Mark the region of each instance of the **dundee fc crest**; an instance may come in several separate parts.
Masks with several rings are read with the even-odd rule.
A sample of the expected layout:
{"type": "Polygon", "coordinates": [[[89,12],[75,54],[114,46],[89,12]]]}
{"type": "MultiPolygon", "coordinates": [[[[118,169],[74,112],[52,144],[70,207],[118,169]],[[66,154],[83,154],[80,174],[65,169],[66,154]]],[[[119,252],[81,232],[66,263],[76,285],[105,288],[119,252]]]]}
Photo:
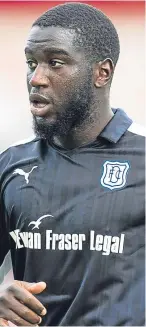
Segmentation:
{"type": "Polygon", "coordinates": [[[102,186],[109,188],[111,190],[115,189],[119,189],[125,186],[126,182],[126,178],[129,167],[129,164],[126,162],[116,162],[106,161],[103,165],[104,170],[101,178],[101,182],[102,186]]]}

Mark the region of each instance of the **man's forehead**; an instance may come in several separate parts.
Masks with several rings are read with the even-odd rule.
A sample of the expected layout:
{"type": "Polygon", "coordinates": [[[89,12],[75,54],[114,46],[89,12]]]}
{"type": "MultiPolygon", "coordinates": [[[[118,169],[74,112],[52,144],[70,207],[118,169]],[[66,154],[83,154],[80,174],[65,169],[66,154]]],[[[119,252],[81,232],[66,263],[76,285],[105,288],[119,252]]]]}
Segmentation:
{"type": "Polygon", "coordinates": [[[40,43],[57,41],[55,42],[60,43],[66,43],[69,45],[71,45],[75,35],[75,32],[68,29],[63,28],[56,26],[58,27],[52,26],[44,27],[34,26],[30,31],[29,36],[28,34],[27,42],[40,43]]]}
{"type": "Polygon", "coordinates": [[[39,55],[43,54],[47,55],[53,51],[56,53],[60,51],[63,54],[73,58],[76,60],[84,59],[84,54],[81,48],[78,49],[76,45],[75,47],[74,40],[76,36],[76,35],[74,30],[64,28],[56,26],[41,27],[37,26],[33,26],[28,36],[27,43],[26,41],[25,53],[39,54],[39,55]]]}

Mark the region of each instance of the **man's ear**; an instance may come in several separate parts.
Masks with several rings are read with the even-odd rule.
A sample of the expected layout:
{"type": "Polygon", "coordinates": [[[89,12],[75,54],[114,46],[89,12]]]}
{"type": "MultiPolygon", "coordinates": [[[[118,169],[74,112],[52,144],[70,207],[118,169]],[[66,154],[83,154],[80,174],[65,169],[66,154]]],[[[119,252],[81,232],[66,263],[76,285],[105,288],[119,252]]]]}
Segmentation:
{"type": "Polygon", "coordinates": [[[101,61],[95,64],[94,69],[94,83],[95,87],[100,88],[106,85],[112,78],[114,70],[114,65],[111,59],[108,58],[103,61],[101,61]]]}

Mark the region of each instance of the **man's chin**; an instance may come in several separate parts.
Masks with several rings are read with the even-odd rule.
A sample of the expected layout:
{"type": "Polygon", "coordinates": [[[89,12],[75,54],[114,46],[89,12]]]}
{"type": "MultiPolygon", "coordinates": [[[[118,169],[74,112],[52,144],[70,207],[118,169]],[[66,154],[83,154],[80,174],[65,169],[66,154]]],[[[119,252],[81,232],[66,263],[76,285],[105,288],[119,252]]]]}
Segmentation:
{"type": "Polygon", "coordinates": [[[56,126],[55,122],[51,123],[50,121],[50,123],[45,119],[41,117],[33,117],[33,130],[36,136],[41,138],[44,139],[48,140],[52,140],[54,136],[56,133],[56,126]]]}

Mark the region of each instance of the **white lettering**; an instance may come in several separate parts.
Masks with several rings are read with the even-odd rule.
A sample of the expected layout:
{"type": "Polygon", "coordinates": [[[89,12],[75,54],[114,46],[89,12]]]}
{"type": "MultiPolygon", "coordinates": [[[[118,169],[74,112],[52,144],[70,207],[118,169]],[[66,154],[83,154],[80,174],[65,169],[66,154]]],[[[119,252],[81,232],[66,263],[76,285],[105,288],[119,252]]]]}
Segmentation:
{"type": "Polygon", "coordinates": [[[79,245],[78,249],[81,250],[83,249],[83,242],[86,241],[86,237],[85,234],[79,234],[79,245]]]}
{"type": "Polygon", "coordinates": [[[51,234],[52,236],[52,230],[46,230],[46,249],[50,250],[51,248],[51,244],[52,238],[51,234]]]}
{"type": "Polygon", "coordinates": [[[79,244],[78,246],[79,240],[79,235],[75,234],[72,234],[72,249],[74,250],[78,250],[78,248],[79,244]]]}
{"type": "MultiPolygon", "coordinates": [[[[41,249],[41,234],[39,233],[34,233],[34,249],[41,249]]],[[[31,236],[30,239],[31,244],[32,244],[31,240],[31,236]]],[[[33,234],[32,232],[31,234],[33,234]]]]}
{"type": "Polygon", "coordinates": [[[46,249],[50,249],[55,250],[57,249],[62,250],[82,250],[83,248],[83,243],[86,239],[85,234],[58,234],[52,233],[52,230],[47,230],[46,233],[46,249]]]}
{"type": "MultiPolygon", "coordinates": [[[[46,230],[46,249],[49,250],[57,250],[57,249],[62,251],[67,250],[67,251],[72,250],[76,251],[79,250],[83,250],[83,244],[86,240],[86,234],[79,234],[75,233],[73,234],[53,233],[52,230],[46,230]]],[[[95,251],[102,252],[102,255],[108,255],[111,253],[123,253],[124,243],[125,234],[121,234],[121,237],[113,236],[114,237],[107,235],[95,234],[95,231],[91,230],[90,233],[90,250],[95,251]]],[[[33,249],[42,249],[41,238],[41,234],[33,232],[21,232],[18,228],[14,231],[10,232],[11,237],[12,237],[16,244],[16,249],[24,248],[22,247],[33,249]]]]}
{"type": "Polygon", "coordinates": [[[90,250],[96,250],[94,243],[95,232],[94,231],[90,231],[90,250]]]}
{"type": "Polygon", "coordinates": [[[110,250],[112,237],[110,236],[105,235],[103,245],[103,251],[105,251],[101,254],[104,255],[109,255],[110,254],[110,250]]]}
{"type": "Polygon", "coordinates": [[[121,234],[120,243],[119,249],[119,253],[123,253],[124,243],[125,234],[121,234]]]}
{"type": "Polygon", "coordinates": [[[96,249],[97,251],[101,251],[102,250],[103,240],[103,235],[100,235],[100,234],[96,236],[96,249]]]}
{"type": "Polygon", "coordinates": [[[23,242],[24,246],[24,247],[28,248],[28,232],[23,232],[18,234],[20,235],[20,236],[23,242]]]}
{"type": "Polygon", "coordinates": [[[120,240],[119,237],[114,236],[112,239],[111,252],[114,253],[118,253],[119,245],[120,240]]]}
{"type": "Polygon", "coordinates": [[[59,235],[58,239],[59,237],[58,249],[60,250],[64,250],[64,249],[65,235],[63,234],[59,234],[59,235]]]}
{"type": "Polygon", "coordinates": [[[66,241],[65,246],[65,250],[71,250],[71,234],[66,234],[66,241]]]}
{"type": "Polygon", "coordinates": [[[29,238],[28,243],[28,247],[31,249],[33,249],[33,234],[35,237],[35,232],[34,234],[31,232],[29,232],[28,235],[29,238]]]}
{"type": "Polygon", "coordinates": [[[56,241],[60,240],[59,239],[59,235],[54,233],[52,236],[52,250],[55,250],[56,248],[56,241]]]}
{"type": "Polygon", "coordinates": [[[23,248],[23,245],[21,244],[20,243],[19,229],[16,230],[11,232],[10,233],[11,237],[12,237],[16,244],[16,249],[19,248],[23,248]]]}

